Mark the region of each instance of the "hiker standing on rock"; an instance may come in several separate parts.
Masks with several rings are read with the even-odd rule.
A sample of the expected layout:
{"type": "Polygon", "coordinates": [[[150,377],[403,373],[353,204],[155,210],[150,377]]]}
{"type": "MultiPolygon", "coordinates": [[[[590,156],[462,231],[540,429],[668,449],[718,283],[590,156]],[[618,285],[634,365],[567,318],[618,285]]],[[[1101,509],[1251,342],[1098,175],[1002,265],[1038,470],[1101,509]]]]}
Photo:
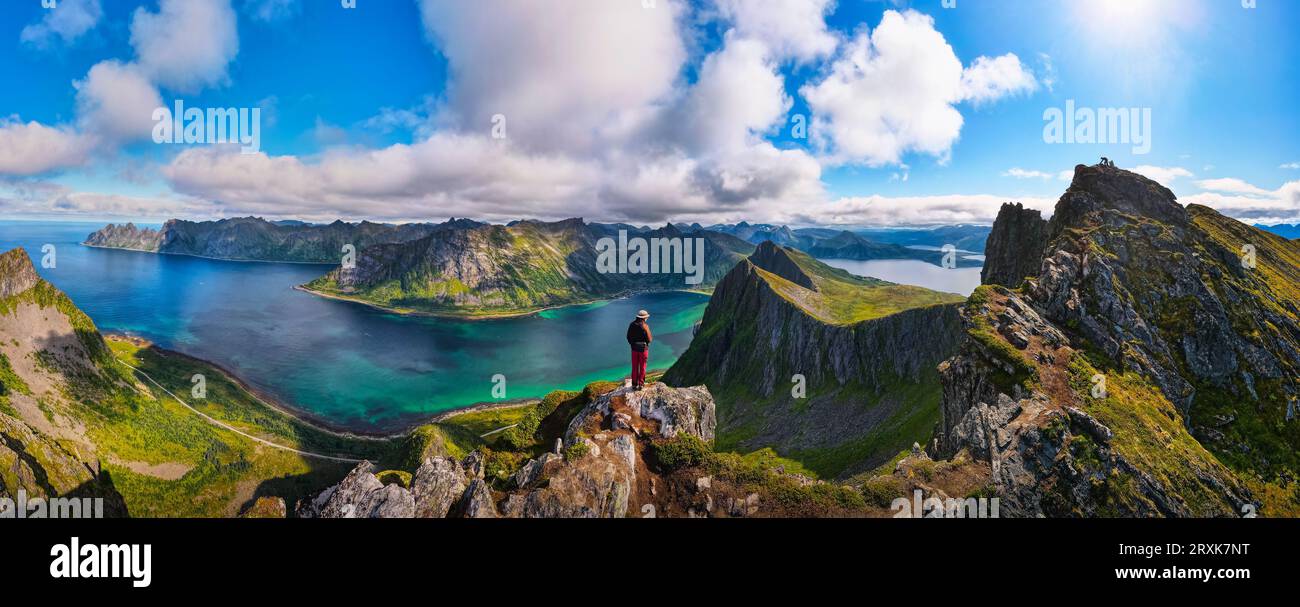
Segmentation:
{"type": "Polygon", "coordinates": [[[648,348],[653,339],[647,320],[650,314],[645,310],[640,310],[629,326],[627,332],[627,340],[631,348],[632,369],[631,376],[631,381],[635,390],[639,391],[643,389],[645,382],[648,359],[648,348]]]}

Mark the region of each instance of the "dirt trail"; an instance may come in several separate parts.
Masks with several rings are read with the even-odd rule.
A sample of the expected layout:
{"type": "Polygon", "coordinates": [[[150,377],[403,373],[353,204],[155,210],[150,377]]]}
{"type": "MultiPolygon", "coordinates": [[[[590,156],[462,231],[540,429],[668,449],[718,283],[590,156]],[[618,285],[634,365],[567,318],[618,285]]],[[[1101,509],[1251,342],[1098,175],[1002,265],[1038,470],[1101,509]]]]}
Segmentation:
{"type": "Polygon", "coordinates": [[[366,460],[328,455],[305,451],[277,444],[268,440],[249,434],[205,414],[196,409],[165,388],[146,373],[120,359],[116,358],[119,363],[133,370],[186,408],[211,424],[244,437],[261,444],[277,449],[315,458],[341,462],[358,463],[366,460]]]}

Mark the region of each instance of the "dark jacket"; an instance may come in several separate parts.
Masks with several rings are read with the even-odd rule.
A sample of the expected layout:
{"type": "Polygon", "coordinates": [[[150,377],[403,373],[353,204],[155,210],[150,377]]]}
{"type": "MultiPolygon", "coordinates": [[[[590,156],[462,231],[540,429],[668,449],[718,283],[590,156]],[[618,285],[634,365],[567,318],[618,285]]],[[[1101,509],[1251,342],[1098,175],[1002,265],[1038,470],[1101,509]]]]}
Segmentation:
{"type": "Polygon", "coordinates": [[[640,319],[635,319],[629,326],[627,332],[627,341],[634,351],[643,351],[647,349],[653,338],[648,324],[640,319]]]}

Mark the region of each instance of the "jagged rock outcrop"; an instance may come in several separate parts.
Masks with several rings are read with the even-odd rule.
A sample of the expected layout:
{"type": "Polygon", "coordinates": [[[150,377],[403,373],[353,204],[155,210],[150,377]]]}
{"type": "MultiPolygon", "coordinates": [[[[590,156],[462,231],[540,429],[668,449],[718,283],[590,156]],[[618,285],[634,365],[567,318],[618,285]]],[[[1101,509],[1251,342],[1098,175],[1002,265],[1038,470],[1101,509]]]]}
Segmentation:
{"type": "MultiPolygon", "coordinates": [[[[982,286],[962,312],[967,337],[958,356],[944,363],[943,420],[931,452],[946,458],[964,450],[992,465],[994,481],[1011,515],[1234,516],[1260,503],[1240,475],[1266,483],[1296,477],[1295,433],[1287,428],[1288,406],[1300,391],[1296,383],[1300,366],[1300,256],[1286,241],[1197,206],[1184,209],[1167,189],[1144,177],[1111,167],[1079,167],[1046,228],[1047,242],[1036,258],[1038,268],[1020,291],[982,286]]],[[[1266,492],[1274,512],[1291,511],[1297,504],[1283,492],[1266,492]]],[[[998,221],[1020,222],[1020,215],[1004,210],[998,221]]],[[[1007,234],[1015,229],[995,225],[993,234],[1007,234]]]]}
{"type": "Polygon", "coordinates": [[[493,495],[485,480],[480,478],[473,478],[464,494],[451,513],[454,518],[497,518],[498,514],[494,502],[493,495]]]}
{"type": "Polygon", "coordinates": [[[593,418],[614,416],[618,420],[627,415],[627,411],[614,411],[614,405],[620,404],[635,412],[642,420],[658,422],[658,433],[662,436],[671,438],[682,432],[707,440],[713,440],[716,427],[716,409],[712,394],[703,386],[680,388],[669,388],[660,382],[649,386],[644,391],[629,391],[596,399],[571,421],[564,438],[565,444],[572,444],[583,430],[589,427],[593,418]]]}
{"type": "Polygon", "coordinates": [[[303,517],[342,518],[356,517],[579,518],[640,516],[632,507],[653,502],[656,483],[663,483],[646,465],[643,452],[650,440],[688,434],[709,442],[713,437],[715,416],[713,399],[704,387],[675,389],[656,383],[641,391],[622,388],[598,397],[573,418],[565,444],[565,455],[546,453],[525,463],[499,490],[494,490],[489,480],[481,477],[481,454],[474,452],[463,463],[447,457],[428,458],[414,474],[409,491],[397,484],[383,485],[376,476],[373,463],[359,464],[342,482],[299,504],[297,511],[303,517]]]}
{"type": "Polygon", "coordinates": [[[410,492],[395,484],[384,485],[375,475],[376,468],[370,462],[361,462],[340,483],[325,490],[310,500],[300,503],[297,509],[298,516],[306,518],[409,518],[415,514],[415,500],[410,492]]]}
{"type": "Polygon", "coordinates": [[[1167,189],[1146,178],[1113,168],[1081,166],[1050,224],[1053,244],[1042,260],[1040,275],[1028,292],[1054,323],[1072,328],[1122,366],[1152,378],[1167,398],[1191,417],[1194,429],[1208,418],[1194,410],[1198,402],[1209,406],[1216,395],[1261,402],[1260,384],[1271,384],[1269,406],[1278,410],[1300,394],[1300,304],[1296,298],[1300,291],[1300,257],[1284,240],[1196,205],[1184,209],[1167,189]]]}
{"type": "Polygon", "coordinates": [[[998,284],[1014,288],[1019,286],[1025,278],[1037,275],[1042,249],[1046,243],[1047,222],[1042,219],[1040,211],[1025,208],[1019,203],[1005,203],[1000,209],[996,220],[987,240],[984,265],[981,271],[982,284],[998,284]]]}
{"type": "Polygon", "coordinates": [[[410,488],[415,505],[414,516],[424,518],[440,518],[447,517],[449,513],[466,492],[467,484],[469,480],[464,469],[458,461],[450,457],[432,457],[425,460],[413,476],[410,488]]]}
{"type": "Polygon", "coordinates": [[[1168,516],[1235,516],[1253,500],[1250,493],[1235,475],[1187,436],[1181,440],[1172,436],[1184,432],[1171,404],[1160,399],[1157,391],[1118,385],[1111,386],[1115,403],[1078,388],[1084,378],[1070,376],[1071,361],[1078,355],[1049,323],[1036,324],[1025,347],[1015,349],[1026,358],[1018,362],[1008,350],[990,346],[1004,340],[1020,319],[1007,311],[1014,307],[1025,309],[1026,302],[1009,290],[988,294],[988,301],[968,310],[971,319],[992,319],[997,342],[970,339],[960,354],[942,366],[944,382],[943,420],[933,450],[937,456],[952,457],[962,451],[991,467],[991,481],[999,496],[1003,516],[1110,516],[1133,517],[1168,516]],[[1027,368],[1033,368],[1033,381],[1019,383],[1013,378],[1027,368]],[[1111,428],[1098,415],[1115,421],[1117,430],[1111,428]]]}
{"type": "Polygon", "coordinates": [[[40,280],[26,251],[21,248],[17,248],[0,254],[0,299],[16,295],[34,287],[40,280]]]}

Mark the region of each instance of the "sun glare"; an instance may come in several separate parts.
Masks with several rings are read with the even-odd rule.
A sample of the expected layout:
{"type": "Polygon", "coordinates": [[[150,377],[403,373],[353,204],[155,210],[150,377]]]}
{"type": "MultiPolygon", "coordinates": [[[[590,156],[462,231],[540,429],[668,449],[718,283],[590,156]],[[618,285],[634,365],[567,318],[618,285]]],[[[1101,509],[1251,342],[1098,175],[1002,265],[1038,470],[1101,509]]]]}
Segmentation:
{"type": "Polygon", "coordinates": [[[1088,2],[1073,2],[1075,20],[1107,45],[1131,46],[1139,45],[1153,34],[1158,35],[1172,22],[1176,21],[1179,11],[1184,9],[1177,0],[1096,0],[1088,2]]]}

